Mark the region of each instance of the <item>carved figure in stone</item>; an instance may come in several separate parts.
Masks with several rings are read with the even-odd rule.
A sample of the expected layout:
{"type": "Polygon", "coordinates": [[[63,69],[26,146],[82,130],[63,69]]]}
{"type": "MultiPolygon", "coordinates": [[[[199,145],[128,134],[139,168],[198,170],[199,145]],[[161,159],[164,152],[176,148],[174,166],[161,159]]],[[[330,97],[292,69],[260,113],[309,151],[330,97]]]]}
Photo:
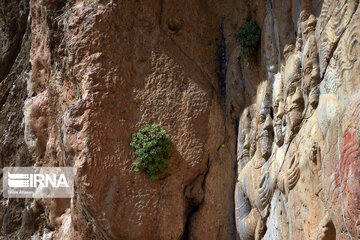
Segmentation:
{"type": "Polygon", "coordinates": [[[300,25],[301,27],[304,45],[302,53],[302,60],[301,58],[302,66],[302,75],[303,79],[302,82],[302,86],[304,93],[307,111],[307,118],[312,114],[313,110],[317,107],[319,96],[319,91],[320,71],[318,57],[318,53],[316,40],[315,35],[316,19],[313,14],[309,14],[305,11],[302,11],[300,15],[300,25]]]}
{"type": "MultiPolygon", "coordinates": [[[[263,30],[263,50],[264,64],[269,77],[274,79],[272,95],[266,90],[261,106],[255,105],[250,118],[250,131],[247,124],[242,124],[238,142],[239,146],[238,154],[240,170],[235,194],[236,206],[236,223],[240,239],[302,239],[311,240],[360,239],[360,164],[360,114],[358,68],[360,62],[356,60],[359,54],[359,27],[360,11],[355,11],[358,7],[358,1],[324,1],[318,24],[315,15],[310,13],[310,9],[314,9],[313,2],[305,0],[299,5],[302,10],[297,23],[298,31],[296,42],[280,41],[279,45],[284,47],[283,56],[278,57],[275,29],[280,28],[279,15],[276,9],[267,9],[263,30]],[[243,166],[246,161],[241,153],[244,146],[249,149],[250,161],[243,166]],[[249,147],[245,137],[248,133],[250,141],[249,147]],[[338,105],[334,104],[330,99],[336,99],[338,105]],[[320,75],[325,78],[320,84],[320,75]]],[[[273,1],[274,6],[280,2],[273,1]]],[[[293,10],[298,14],[299,8],[293,10]]]]}
{"type": "Polygon", "coordinates": [[[284,53],[286,61],[284,71],[284,79],[286,102],[286,114],[287,132],[286,141],[289,142],[294,135],[299,131],[300,125],[304,117],[309,118],[312,114],[318,103],[319,93],[319,84],[320,78],[317,45],[315,35],[316,17],[303,10],[300,15],[300,28],[302,38],[298,38],[296,45],[298,46],[293,53],[290,47],[284,49],[284,53]],[[302,43],[304,43],[303,50],[304,51],[300,52],[302,43]]]}
{"type": "MultiPolygon", "coordinates": [[[[275,142],[272,155],[270,159],[270,187],[272,195],[270,205],[269,216],[267,222],[267,230],[264,238],[265,240],[276,239],[289,239],[289,223],[287,213],[287,202],[286,195],[291,189],[286,190],[286,182],[294,182],[292,181],[287,181],[285,172],[289,172],[289,176],[297,178],[298,177],[296,163],[287,171],[283,170],[279,175],[279,173],[282,168],[284,160],[284,155],[286,151],[286,145],[284,145],[284,135],[283,137],[284,129],[283,121],[284,115],[284,102],[283,79],[283,75],[281,71],[274,76],[274,80],[273,99],[272,98],[274,117],[274,125],[273,127],[275,135],[275,142]]],[[[295,184],[291,183],[291,187],[295,184]]]]}
{"type": "Polygon", "coordinates": [[[294,53],[289,56],[286,61],[284,72],[285,98],[286,106],[285,104],[286,120],[287,129],[285,142],[288,143],[292,137],[296,134],[299,129],[299,124],[301,123],[305,106],[304,105],[303,91],[301,85],[300,63],[300,59],[298,53],[294,53]]]}
{"type": "Polygon", "coordinates": [[[265,233],[266,218],[268,215],[268,204],[271,194],[270,190],[268,164],[267,160],[271,154],[273,137],[272,128],[273,130],[271,114],[270,115],[271,99],[267,93],[263,100],[257,119],[257,130],[256,128],[257,139],[256,143],[257,145],[255,154],[250,161],[241,171],[239,175],[235,190],[235,207],[236,223],[237,229],[240,239],[261,239],[265,233]]]}
{"type": "Polygon", "coordinates": [[[250,160],[253,157],[256,151],[257,143],[256,145],[257,128],[257,123],[256,118],[253,118],[251,121],[250,139],[250,160]]]}
{"type": "Polygon", "coordinates": [[[319,128],[317,118],[313,114],[316,110],[318,102],[319,68],[318,63],[316,43],[314,31],[316,20],[314,16],[303,11],[300,15],[300,26],[302,37],[301,41],[297,43],[297,48],[287,59],[284,71],[286,121],[287,123],[286,139],[285,141],[288,149],[285,155],[284,168],[279,175],[277,185],[280,190],[285,193],[287,199],[289,226],[289,239],[315,239],[317,231],[319,236],[328,230],[326,219],[326,209],[324,203],[319,195],[321,190],[321,166],[320,147],[323,143],[323,136],[318,131],[319,128]],[[301,42],[305,43],[301,48],[301,42]],[[301,145],[301,151],[298,150],[301,145]],[[292,175],[288,173],[292,171],[292,175]]]}
{"type": "MultiPolygon", "coordinates": [[[[328,225],[326,218],[326,209],[323,200],[321,190],[321,151],[319,146],[323,144],[322,135],[318,133],[318,126],[316,117],[312,117],[301,129],[289,146],[289,149],[285,157],[287,159],[295,154],[296,160],[291,160],[289,164],[285,159],[284,166],[286,170],[290,166],[294,166],[293,162],[296,161],[298,166],[296,174],[298,174],[298,179],[286,184],[293,189],[287,193],[287,205],[289,210],[288,214],[289,222],[289,239],[313,239],[316,237],[317,231],[320,235],[325,233],[327,237],[329,237],[326,232],[329,228],[323,227],[328,225]],[[300,152],[298,147],[301,146],[302,150],[300,152]]],[[[331,238],[324,238],[327,239],[333,239],[331,238]]]]}
{"type": "Polygon", "coordinates": [[[250,127],[251,122],[251,118],[250,113],[248,108],[246,108],[243,112],[240,118],[239,124],[238,141],[237,146],[238,144],[237,153],[238,172],[240,172],[242,168],[246,165],[249,160],[250,156],[250,133],[251,125],[250,127]]]}
{"type": "Polygon", "coordinates": [[[257,161],[254,162],[255,168],[257,168],[261,167],[266,160],[270,157],[272,149],[273,137],[273,122],[272,117],[270,113],[271,105],[271,95],[268,91],[265,95],[262,103],[260,112],[258,116],[257,131],[257,140],[259,141],[260,145],[259,145],[262,158],[256,158],[257,161]]]}
{"type": "MultiPolygon", "coordinates": [[[[278,170],[276,170],[275,183],[276,188],[279,189],[282,194],[278,193],[279,196],[284,195],[283,202],[289,210],[288,198],[290,191],[294,189],[300,178],[300,171],[299,166],[300,156],[294,152],[288,152],[288,147],[295,135],[299,130],[299,126],[302,120],[303,114],[305,108],[304,103],[303,92],[301,84],[300,60],[298,50],[292,45],[287,45],[284,50],[285,65],[284,66],[284,79],[285,91],[283,92],[285,101],[286,122],[285,155],[280,154],[276,154],[276,156],[281,156],[282,159],[275,159],[278,170]]],[[[292,216],[288,216],[289,222],[289,238],[292,238],[292,216]]],[[[280,100],[283,97],[281,91],[273,89],[280,100]]],[[[276,79],[275,85],[281,89],[280,79],[276,79]]],[[[292,213],[300,212],[297,210],[292,208],[292,213]]],[[[276,106],[274,103],[274,113],[276,110],[276,106]]],[[[288,209],[287,214],[291,214],[288,209]]],[[[280,113],[279,118],[282,114],[280,113]]]]}
{"type": "Polygon", "coordinates": [[[284,108],[283,87],[283,82],[281,73],[279,73],[275,75],[275,81],[273,93],[273,101],[274,121],[274,125],[275,141],[278,147],[282,146],[284,141],[283,130],[283,124],[284,108]]]}
{"type": "MultiPolygon", "coordinates": [[[[269,204],[268,204],[270,197],[273,204],[279,204],[279,206],[271,206],[270,213],[272,217],[276,216],[277,219],[284,219],[276,225],[285,231],[277,231],[276,227],[271,226],[269,227],[271,232],[267,235],[265,239],[270,239],[275,236],[288,238],[287,227],[288,223],[286,214],[287,210],[287,197],[290,191],[294,188],[300,177],[299,161],[299,157],[296,155],[293,156],[289,165],[284,165],[284,154],[287,146],[282,147],[282,141],[278,141],[283,139],[282,122],[284,114],[284,105],[282,85],[283,80],[281,74],[275,75],[275,80],[273,94],[273,110],[275,118],[275,125],[269,124],[264,125],[263,129],[268,129],[267,127],[272,126],[277,140],[277,146],[273,145],[272,155],[268,164],[268,171],[264,171],[261,178],[264,183],[258,191],[259,192],[258,197],[262,200],[258,206],[262,207],[268,211],[269,204]]],[[[259,116],[260,123],[262,116],[266,116],[266,109],[270,111],[270,107],[266,103],[272,101],[264,101],[261,113],[265,113],[259,116]]],[[[269,145],[262,143],[262,152],[266,152],[269,145]]],[[[272,134],[268,134],[268,136],[272,136],[272,134]]],[[[271,142],[274,139],[270,138],[271,142]]],[[[273,133],[270,129],[269,132],[273,133]]],[[[267,116],[271,116],[269,113],[267,116]]]]}

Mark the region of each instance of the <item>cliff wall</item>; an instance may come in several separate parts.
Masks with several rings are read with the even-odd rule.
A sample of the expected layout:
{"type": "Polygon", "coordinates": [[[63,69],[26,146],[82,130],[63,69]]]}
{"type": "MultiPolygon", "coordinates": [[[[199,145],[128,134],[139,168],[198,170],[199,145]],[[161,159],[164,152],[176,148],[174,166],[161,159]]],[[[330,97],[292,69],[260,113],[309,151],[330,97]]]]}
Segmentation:
{"type": "Polygon", "coordinates": [[[279,239],[358,239],[360,232],[360,138],[359,129],[360,117],[359,72],[360,14],[357,0],[291,0],[220,1],[210,0],[188,1],[141,0],[137,1],[87,0],[53,1],[49,0],[11,1],[0,2],[1,57],[0,84],[0,166],[73,166],[75,175],[75,196],[71,199],[0,199],[1,239],[279,239]],[[152,181],[147,174],[134,172],[134,150],[129,144],[133,133],[146,123],[161,125],[171,137],[173,149],[166,174],[160,175],[160,180],[152,181]],[[233,36],[250,19],[261,28],[261,41],[249,62],[241,57],[241,48],[233,36]]]}

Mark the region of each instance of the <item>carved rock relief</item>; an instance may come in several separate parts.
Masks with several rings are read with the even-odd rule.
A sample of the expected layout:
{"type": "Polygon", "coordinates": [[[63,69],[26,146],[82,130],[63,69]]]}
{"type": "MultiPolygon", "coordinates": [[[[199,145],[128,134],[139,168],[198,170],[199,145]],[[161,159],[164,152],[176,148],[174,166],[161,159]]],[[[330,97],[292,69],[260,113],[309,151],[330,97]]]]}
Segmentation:
{"type": "MultiPolygon", "coordinates": [[[[257,145],[254,154],[248,154],[252,158],[247,162],[242,161],[245,164],[239,172],[235,192],[235,214],[238,233],[241,239],[261,239],[265,232],[265,226],[268,209],[269,191],[269,174],[266,174],[268,164],[269,152],[271,152],[272,136],[272,120],[270,114],[271,99],[269,95],[265,93],[262,98],[262,102],[260,108],[254,108],[250,110],[250,115],[247,109],[242,115],[240,123],[244,123],[245,118],[248,123],[255,117],[257,129],[250,127],[251,133],[248,133],[251,141],[257,140],[256,143],[257,145]]],[[[244,157],[244,147],[245,140],[241,140],[244,138],[239,138],[239,143],[241,156],[244,157]]],[[[248,144],[248,148],[251,150],[250,144],[248,144]]],[[[241,162],[242,158],[239,158],[241,167],[241,162]]]]}
{"type": "Polygon", "coordinates": [[[324,12],[322,16],[326,15],[323,20],[324,27],[322,29],[319,39],[319,51],[320,65],[321,75],[323,75],[327,67],[329,61],[332,55],[341,36],[347,27],[357,7],[359,1],[353,0],[342,0],[338,1],[333,1],[329,7],[326,5],[324,6],[324,12]],[[327,7],[330,9],[325,9],[327,7]]]}
{"type": "Polygon", "coordinates": [[[284,46],[281,61],[275,71],[271,71],[270,57],[274,45],[272,39],[277,39],[273,34],[273,15],[268,10],[265,20],[264,38],[268,40],[264,50],[264,62],[269,74],[268,84],[257,90],[263,100],[251,105],[251,111],[247,108],[240,119],[238,143],[238,177],[235,197],[237,229],[240,239],[359,239],[360,235],[360,166],[357,162],[360,158],[360,135],[359,126],[360,112],[358,71],[359,67],[356,57],[359,51],[359,13],[357,1],[324,1],[319,19],[307,9],[302,11],[299,16],[298,35],[295,43],[289,42],[284,46]],[[244,224],[246,220],[238,215],[252,218],[248,225],[244,224]],[[243,161],[242,156],[251,156],[248,161],[243,161]],[[239,201],[239,191],[245,200],[239,201]],[[254,115],[254,109],[258,109],[259,113],[254,115]],[[254,117],[258,126],[254,127],[254,117]],[[244,139],[250,139],[250,144],[244,139]],[[245,236],[244,232],[251,233],[245,236]]]}
{"type": "Polygon", "coordinates": [[[359,161],[360,157],[359,153],[360,149],[359,142],[359,118],[360,116],[359,93],[355,93],[345,104],[344,107],[339,107],[337,115],[332,118],[325,140],[325,148],[322,166],[323,170],[323,185],[325,201],[329,214],[336,228],[337,238],[342,239],[350,239],[350,235],[354,239],[360,238],[359,231],[359,218],[360,214],[359,205],[360,207],[359,197],[360,193],[359,188],[360,184],[359,177],[359,161]]]}
{"type": "Polygon", "coordinates": [[[358,23],[360,20],[360,13],[358,9],[352,19],[348,27],[344,33],[330,61],[321,84],[321,93],[332,94],[338,95],[342,98],[349,97],[355,90],[359,88],[360,81],[358,80],[359,62],[357,61],[357,57],[359,53],[360,33],[360,27],[358,23]]]}

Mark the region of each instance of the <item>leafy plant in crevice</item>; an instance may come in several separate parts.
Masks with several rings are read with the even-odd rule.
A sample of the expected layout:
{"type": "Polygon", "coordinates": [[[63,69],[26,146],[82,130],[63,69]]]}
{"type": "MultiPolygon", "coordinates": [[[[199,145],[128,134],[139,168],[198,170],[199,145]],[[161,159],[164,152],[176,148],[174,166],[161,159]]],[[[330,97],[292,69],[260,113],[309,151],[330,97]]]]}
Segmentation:
{"type": "Polygon", "coordinates": [[[145,172],[149,174],[152,180],[158,180],[158,172],[166,173],[168,163],[168,159],[171,155],[172,147],[170,136],[167,134],[165,130],[158,125],[154,124],[151,125],[147,124],[140,128],[137,132],[132,135],[132,140],[130,144],[135,150],[136,159],[134,163],[135,167],[135,172],[145,172]]]}
{"type": "Polygon", "coordinates": [[[235,38],[237,43],[242,47],[241,52],[241,57],[249,61],[254,54],[256,50],[256,47],[259,45],[260,41],[261,34],[261,30],[258,25],[254,22],[253,21],[249,21],[245,23],[243,27],[239,28],[235,34],[235,38]]]}

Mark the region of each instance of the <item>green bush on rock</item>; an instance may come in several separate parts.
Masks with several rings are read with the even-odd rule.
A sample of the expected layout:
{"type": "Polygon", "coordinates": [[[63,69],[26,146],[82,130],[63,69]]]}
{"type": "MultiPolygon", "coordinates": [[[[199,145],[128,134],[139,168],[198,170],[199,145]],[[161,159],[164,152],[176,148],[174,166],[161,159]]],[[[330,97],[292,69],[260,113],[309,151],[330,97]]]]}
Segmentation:
{"type": "Polygon", "coordinates": [[[140,128],[137,132],[132,135],[132,140],[130,146],[134,147],[135,151],[136,159],[134,163],[136,172],[145,172],[149,174],[152,180],[158,180],[158,172],[166,173],[168,163],[168,159],[171,153],[172,149],[171,140],[169,136],[164,129],[159,126],[154,124],[152,125],[146,124],[140,128]]]}
{"type": "Polygon", "coordinates": [[[238,30],[235,35],[236,42],[242,47],[241,52],[241,57],[246,59],[248,62],[255,52],[256,48],[260,42],[261,32],[261,30],[256,23],[252,21],[247,21],[244,26],[239,29],[238,30]]]}

